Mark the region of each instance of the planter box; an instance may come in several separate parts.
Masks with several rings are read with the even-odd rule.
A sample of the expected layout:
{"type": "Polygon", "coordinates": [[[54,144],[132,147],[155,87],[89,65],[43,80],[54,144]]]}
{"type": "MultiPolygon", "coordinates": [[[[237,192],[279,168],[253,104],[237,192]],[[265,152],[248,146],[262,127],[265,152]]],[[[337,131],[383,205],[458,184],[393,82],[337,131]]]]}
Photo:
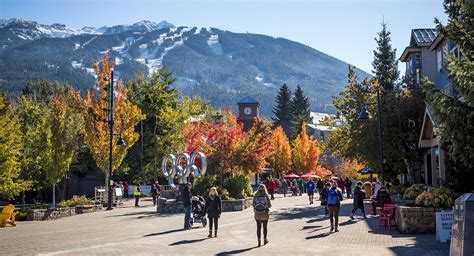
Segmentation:
{"type": "Polygon", "coordinates": [[[397,227],[400,232],[405,233],[436,233],[436,212],[446,210],[446,208],[422,207],[397,206],[395,215],[397,227]]]}
{"type": "MultiPolygon", "coordinates": [[[[184,211],[182,202],[174,199],[159,198],[157,206],[157,213],[183,213],[184,211]]],[[[232,200],[222,200],[222,212],[238,211],[242,211],[252,206],[253,197],[248,197],[244,199],[232,200]]]]}
{"type": "Polygon", "coordinates": [[[52,220],[64,217],[73,216],[73,215],[99,211],[103,209],[101,205],[79,205],[75,207],[62,208],[48,209],[31,209],[27,211],[26,220],[33,221],[52,220]]]}

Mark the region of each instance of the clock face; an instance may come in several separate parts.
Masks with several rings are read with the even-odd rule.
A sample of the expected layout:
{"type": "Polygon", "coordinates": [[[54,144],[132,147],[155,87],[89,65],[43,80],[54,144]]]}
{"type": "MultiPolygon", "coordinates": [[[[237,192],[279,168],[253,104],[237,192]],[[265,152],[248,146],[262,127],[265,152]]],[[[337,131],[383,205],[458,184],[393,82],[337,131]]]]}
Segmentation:
{"type": "Polygon", "coordinates": [[[246,115],[250,115],[252,113],[252,109],[249,107],[245,107],[244,110],[244,114],[246,115]]]}

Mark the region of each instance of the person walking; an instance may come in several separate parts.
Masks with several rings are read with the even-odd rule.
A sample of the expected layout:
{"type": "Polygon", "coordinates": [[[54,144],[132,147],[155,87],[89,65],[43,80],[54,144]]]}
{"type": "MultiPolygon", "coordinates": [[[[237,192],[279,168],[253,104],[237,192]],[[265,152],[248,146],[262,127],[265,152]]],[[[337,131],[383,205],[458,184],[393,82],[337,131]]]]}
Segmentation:
{"type": "Polygon", "coordinates": [[[134,191],[135,203],[135,207],[139,207],[139,199],[141,194],[140,185],[138,182],[134,187],[134,191]]]}
{"type": "Polygon", "coordinates": [[[182,197],[184,212],[185,213],[184,220],[184,230],[188,230],[192,229],[190,221],[191,221],[191,203],[192,193],[191,191],[192,187],[192,183],[189,183],[189,182],[184,185],[181,193],[182,197]]]}
{"type": "Polygon", "coordinates": [[[354,213],[359,209],[361,210],[364,218],[366,218],[364,207],[364,203],[363,201],[365,197],[365,192],[362,187],[362,182],[358,181],[356,184],[356,187],[354,188],[353,203],[353,208],[351,212],[350,218],[353,220],[354,220],[354,213]]]}
{"type": "Polygon", "coordinates": [[[208,197],[206,199],[206,212],[208,216],[209,224],[209,233],[208,238],[212,238],[212,237],[213,225],[214,227],[214,237],[217,237],[218,229],[218,220],[220,217],[222,209],[221,199],[219,195],[218,196],[217,188],[215,187],[211,187],[208,197]]]}
{"type": "Polygon", "coordinates": [[[281,183],[282,184],[281,186],[283,191],[284,197],[286,197],[286,193],[288,193],[288,185],[289,187],[287,180],[285,179],[283,179],[281,183]]]}
{"type": "Polygon", "coordinates": [[[311,177],[308,182],[306,184],[306,189],[308,196],[310,205],[311,204],[315,203],[313,201],[314,196],[315,184],[312,180],[311,177]]]}
{"type": "Polygon", "coordinates": [[[126,182],[125,181],[123,186],[124,194],[124,198],[128,198],[129,196],[129,184],[126,182]]]}
{"type": "Polygon", "coordinates": [[[340,208],[340,201],[343,201],[342,192],[337,188],[337,184],[334,182],[328,192],[327,201],[328,206],[326,207],[328,208],[331,227],[330,231],[332,232],[333,231],[338,232],[338,220],[340,208]]]}
{"type": "Polygon", "coordinates": [[[262,246],[261,245],[261,230],[263,225],[264,245],[269,242],[267,238],[268,230],[269,210],[271,207],[271,201],[267,191],[266,186],[260,185],[258,189],[254,195],[253,201],[254,213],[255,221],[256,219],[257,229],[258,247],[262,246]]]}
{"type": "Polygon", "coordinates": [[[158,198],[159,198],[161,190],[161,187],[158,181],[156,181],[154,185],[153,185],[151,189],[151,193],[153,201],[153,205],[156,206],[158,198]]]}
{"type": "Polygon", "coordinates": [[[352,182],[347,176],[344,181],[344,185],[346,190],[347,198],[350,198],[351,197],[352,187],[352,182]]]}
{"type": "Polygon", "coordinates": [[[337,181],[337,186],[341,191],[342,194],[344,194],[345,190],[345,186],[344,181],[341,176],[337,181]]]}
{"type": "Polygon", "coordinates": [[[274,200],[274,192],[276,188],[276,184],[273,178],[270,178],[269,182],[268,183],[268,192],[269,192],[271,196],[271,200],[274,200]]]}
{"type": "Polygon", "coordinates": [[[298,186],[299,190],[299,196],[301,196],[304,190],[303,181],[302,177],[301,179],[300,177],[297,181],[298,186]]]}
{"type": "Polygon", "coordinates": [[[323,189],[322,189],[320,197],[321,202],[321,206],[324,206],[325,210],[325,215],[328,215],[328,209],[327,205],[328,193],[330,189],[331,185],[330,181],[329,183],[328,181],[323,189]]]}
{"type": "Polygon", "coordinates": [[[318,190],[319,195],[321,195],[321,193],[324,188],[324,183],[322,179],[320,178],[319,178],[316,184],[316,187],[318,190]]]}

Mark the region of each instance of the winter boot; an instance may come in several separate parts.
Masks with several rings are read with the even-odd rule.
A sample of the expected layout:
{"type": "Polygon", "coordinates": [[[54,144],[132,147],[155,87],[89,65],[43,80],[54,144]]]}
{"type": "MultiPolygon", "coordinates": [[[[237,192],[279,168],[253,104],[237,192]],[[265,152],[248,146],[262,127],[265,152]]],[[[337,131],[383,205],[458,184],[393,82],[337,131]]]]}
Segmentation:
{"type": "Polygon", "coordinates": [[[266,237],[264,240],[264,245],[265,245],[270,242],[268,240],[266,237]]]}
{"type": "Polygon", "coordinates": [[[217,237],[217,230],[215,230],[214,235],[214,237],[217,237]]]}
{"type": "Polygon", "coordinates": [[[336,224],[335,229],[334,231],[336,232],[339,232],[338,227],[336,224]]]}
{"type": "Polygon", "coordinates": [[[261,247],[261,240],[259,238],[258,243],[258,247],[261,247]]]}
{"type": "Polygon", "coordinates": [[[212,238],[212,231],[210,229],[209,234],[207,237],[209,238],[212,238]]]}

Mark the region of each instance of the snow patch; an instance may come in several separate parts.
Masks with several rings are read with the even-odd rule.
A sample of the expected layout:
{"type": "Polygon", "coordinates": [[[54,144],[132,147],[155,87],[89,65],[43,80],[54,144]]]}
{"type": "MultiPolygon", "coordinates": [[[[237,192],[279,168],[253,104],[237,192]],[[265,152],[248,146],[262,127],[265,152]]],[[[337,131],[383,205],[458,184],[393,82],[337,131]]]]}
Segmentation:
{"type": "Polygon", "coordinates": [[[207,42],[208,46],[218,55],[222,55],[223,53],[222,45],[219,42],[219,40],[218,35],[212,35],[208,38],[207,42]]]}
{"type": "Polygon", "coordinates": [[[123,59],[118,57],[116,57],[115,60],[115,65],[119,65],[123,64],[123,59]]]}
{"type": "Polygon", "coordinates": [[[258,74],[255,78],[255,80],[259,81],[257,82],[262,82],[263,81],[263,77],[259,75],[258,74]]]}
{"type": "Polygon", "coordinates": [[[276,88],[274,84],[272,83],[263,83],[264,86],[272,88],[276,88]]]}
{"type": "Polygon", "coordinates": [[[146,49],[148,47],[147,44],[142,44],[138,46],[140,47],[138,48],[142,49],[146,49]]]}
{"type": "Polygon", "coordinates": [[[75,49],[73,50],[76,50],[80,48],[80,44],[76,43],[75,44],[75,49]]]}
{"type": "Polygon", "coordinates": [[[82,45],[82,49],[83,48],[90,43],[95,39],[98,37],[96,36],[93,37],[82,45]]]}
{"type": "Polygon", "coordinates": [[[81,62],[76,61],[72,61],[71,64],[73,68],[81,68],[82,64],[82,60],[81,62]]]}

